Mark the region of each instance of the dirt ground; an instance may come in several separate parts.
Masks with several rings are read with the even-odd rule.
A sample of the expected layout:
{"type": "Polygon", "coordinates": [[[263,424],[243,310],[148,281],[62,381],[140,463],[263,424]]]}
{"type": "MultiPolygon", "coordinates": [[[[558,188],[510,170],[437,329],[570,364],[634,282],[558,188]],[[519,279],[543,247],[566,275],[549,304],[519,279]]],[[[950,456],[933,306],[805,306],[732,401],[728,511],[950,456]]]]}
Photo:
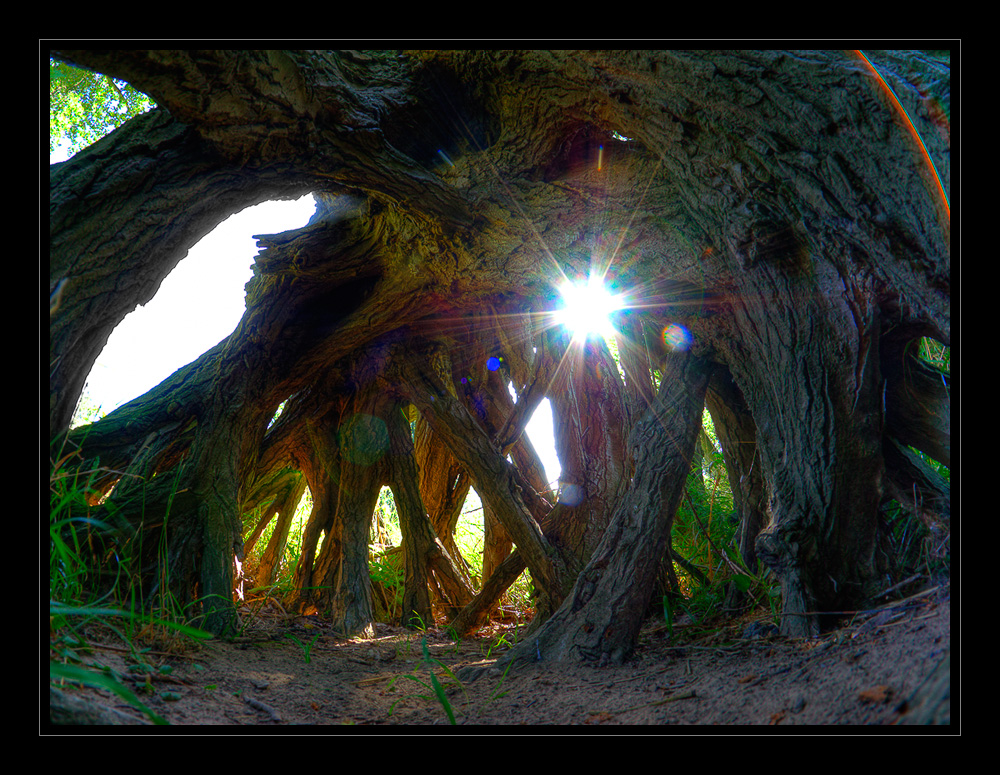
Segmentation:
{"type": "MultiPolygon", "coordinates": [[[[809,642],[775,636],[761,616],[721,626],[676,625],[671,634],[661,622],[646,625],[634,658],[621,667],[541,662],[504,675],[492,666],[523,629],[498,626],[457,644],[438,629],[424,634],[378,624],[375,638],[346,640],[333,635],[329,626],[315,617],[289,616],[273,602],[256,612],[236,641],[166,646],[145,653],[150,666],[140,670],[125,650],[114,644],[96,645],[86,659],[114,671],[149,708],[173,725],[316,726],[326,733],[350,733],[353,726],[378,726],[383,733],[405,733],[419,726],[449,726],[449,709],[458,725],[475,725],[482,734],[513,726],[557,734],[559,726],[604,727],[615,733],[637,725],[654,734],[659,725],[892,725],[906,719],[907,699],[950,653],[950,586],[946,580],[876,609],[845,618],[841,628],[809,642]],[[431,669],[446,701],[437,698],[431,669]]],[[[90,703],[120,722],[141,723],[141,713],[104,691],[66,688],[65,696],[90,703]]]]}

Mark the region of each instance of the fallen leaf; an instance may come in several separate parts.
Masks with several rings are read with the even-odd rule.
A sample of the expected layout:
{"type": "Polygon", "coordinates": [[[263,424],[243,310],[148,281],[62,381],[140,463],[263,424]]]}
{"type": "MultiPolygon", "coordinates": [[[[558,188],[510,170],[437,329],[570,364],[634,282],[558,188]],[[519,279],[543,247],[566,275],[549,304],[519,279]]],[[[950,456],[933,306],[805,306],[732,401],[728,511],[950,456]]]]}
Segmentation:
{"type": "Polygon", "coordinates": [[[890,700],[892,693],[891,687],[884,685],[875,685],[877,686],[862,690],[858,694],[860,701],[875,703],[884,703],[890,700]]]}

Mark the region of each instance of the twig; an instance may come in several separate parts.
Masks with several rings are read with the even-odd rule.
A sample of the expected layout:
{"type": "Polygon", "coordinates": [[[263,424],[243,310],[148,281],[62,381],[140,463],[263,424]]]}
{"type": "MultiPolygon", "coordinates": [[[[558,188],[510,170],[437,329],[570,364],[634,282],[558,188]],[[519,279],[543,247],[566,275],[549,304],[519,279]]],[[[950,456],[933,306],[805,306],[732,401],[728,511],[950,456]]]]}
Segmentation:
{"type": "Polygon", "coordinates": [[[901,588],[906,586],[919,579],[924,578],[924,574],[916,574],[904,580],[899,582],[883,591],[879,596],[882,597],[886,597],[901,588]]]}
{"type": "Polygon", "coordinates": [[[244,695],[244,700],[248,705],[256,710],[266,713],[270,716],[273,721],[280,722],[281,718],[275,710],[266,704],[248,696],[244,695]]]}
{"type": "MultiPolygon", "coordinates": [[[[685,490],[685,497],[688,503],[688,506],[702,531],[711,549],[715,551],[737,575],[749,575],[745,570],[741,568],[732,561],[724,551],[720,550],[711,537],[706,526],[702,521],[695,508],[689,491],[685,490]]],[[[714,488],[713,490],[713,503],[714,501],[714,488]]],[[[718,477],[715,482],[718,483],[718,477]]]]}
{"type": "Polygon", "coordinates": [[[662,699],[633,706],[616,712],[617,715],[635,710],[641,708],[663,705],[678,700],[696,698],[697,696],[693,689],[689,689],[662,699]]]}
{"type": "Polygon", "coordinates": [[[940,589],[939,585],[910,596],[876,608],[839,611],[816,611],[794,612],[782,612],[780,616],[797,616],[835,615],[840,616],[866,614],[872,614],[900,607],[911,601],[927,596],[940,589]]]}
{"type": "Polygon", "coordinates": [[[147,685],[147,682],[151,683],[152,681],[170,683],[188,686],[192,685],[191,681],[173,675],[154,672],[156,673],[146,673],[138,674],[130,673],[124,676],[125,679],[137,684],[147,685]]]}
{"type": "Polygon", "coordinates": [[[395,678],[396,676],[389,674],[354,680],[353,683],[358,686],[359,686],[377,683],[395,678]]]}

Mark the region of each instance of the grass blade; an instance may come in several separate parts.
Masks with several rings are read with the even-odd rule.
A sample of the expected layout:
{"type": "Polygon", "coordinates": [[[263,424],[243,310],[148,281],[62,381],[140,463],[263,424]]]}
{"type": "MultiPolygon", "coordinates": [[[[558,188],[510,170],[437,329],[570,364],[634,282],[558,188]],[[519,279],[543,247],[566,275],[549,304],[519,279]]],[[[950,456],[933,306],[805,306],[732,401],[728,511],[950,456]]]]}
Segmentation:
{"type": "Polygon", "coordinates": [[[80,666],[50,662],[50,681],[70,681],[95,688],[102,688],[108,690],[148,716],[153,723],[159,725],[167,725],[168,722],[142,703],[130,690],[123,686],[111,676],[80,666]]]}

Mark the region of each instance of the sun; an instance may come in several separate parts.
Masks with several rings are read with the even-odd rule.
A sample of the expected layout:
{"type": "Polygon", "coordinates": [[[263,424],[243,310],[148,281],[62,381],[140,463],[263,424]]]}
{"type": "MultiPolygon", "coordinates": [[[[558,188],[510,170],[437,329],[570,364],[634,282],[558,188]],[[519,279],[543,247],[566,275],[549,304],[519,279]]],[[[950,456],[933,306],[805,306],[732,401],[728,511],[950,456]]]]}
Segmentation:
{"type": "Polygon", "coordinates": [[[565,282],[560,289],[563,305],[557,312],[557,321],[568,329],[575,339],[583,340],[592,335],[604,337],[612,336],[615,332],[611,317],[614,312],[622,308],[622,296],[611,293],[605,286],[600,276],[591,275],[586,283],[565,282]]]}

